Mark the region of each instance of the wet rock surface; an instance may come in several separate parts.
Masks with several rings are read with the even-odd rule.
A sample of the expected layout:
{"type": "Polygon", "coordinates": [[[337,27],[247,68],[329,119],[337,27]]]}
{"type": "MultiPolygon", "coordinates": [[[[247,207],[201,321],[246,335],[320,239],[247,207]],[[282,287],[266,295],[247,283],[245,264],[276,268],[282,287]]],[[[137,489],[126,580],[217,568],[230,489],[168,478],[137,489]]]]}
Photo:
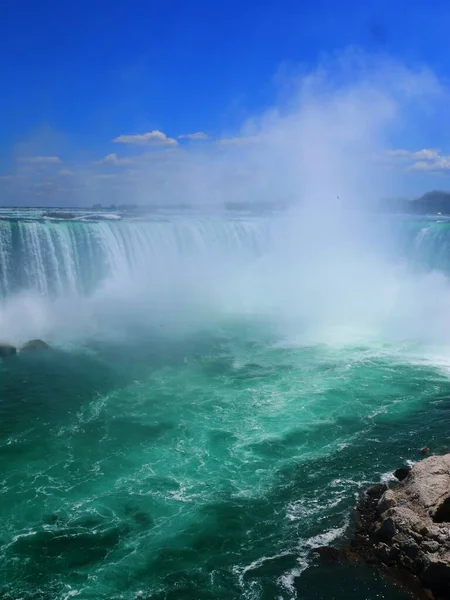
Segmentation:
{"type": "Polygon", "coordinates": [[[409,474],[411,470],[411,466],[402,466],[394,471],[394,477],[400,481],[403,481],[409,474]]]}
{"type": "Polygon", "coordinates": [[[426,592],[428,596],[441,599],[450,598],[450,454],[442,456],[432,456],[417,463],[395,487],[387,489],[377,486],[368,490],[357,508],[359,518],[350,546],[351,550],[367,562],[387,568],[399,569],[409,574],[426,592]]]}
{"type": "Polygon", "coordinates": [[[377,484],[366,490],[355,511],[350,541],[342,548],[328,548],[320,547],[312,549],[320,561],[332,564],[371,565],[381,570],[386,577],[409,591],[414,598],[442,600],[450,598],[450,454],[442,456],[433,456],[424,459],[408,469],[408,473],[401,472],[402,480],[391,485],[377,484]]]}
{"type": "Polygon", "coordinates": [[[22,352],[33,352],[47,350],[51,347],[47,344],[47,343],[42,340],[38,339],[34,339],[29,341],[22,346],[20,350],[22,352]]]}
{"type": "Polygon", "coordinates": [[[0,343],[0,358],[9,357],[14,355],[18,352],[17,351],[16,347],[8,343],[0,343]]]}

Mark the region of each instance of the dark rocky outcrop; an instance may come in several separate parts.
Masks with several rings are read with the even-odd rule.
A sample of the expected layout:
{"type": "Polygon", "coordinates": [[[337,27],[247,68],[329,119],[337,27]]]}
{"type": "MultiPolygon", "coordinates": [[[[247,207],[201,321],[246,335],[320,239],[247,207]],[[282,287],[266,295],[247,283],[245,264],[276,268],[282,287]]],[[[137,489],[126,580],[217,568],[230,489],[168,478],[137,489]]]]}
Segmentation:
{"type": "Polygon", "coordinates": [[[356,509],[350,539],[343,547],[337,548],[318,547],[313,549],[318,559],[327,563],[366,564],[378,568],[389,579],[408,590],[416,598],[441,600],[450,599],[450,454],[442,456],[432,456],[422,460],[406,471],[401,471],[402,481],[390,488],[385,484],[374,485],[366,491],[356,509]]]}
{"type": "Polygon", "coordinates": [[[395,470],[393,474],[399,481],[403,481],[409,474],[411,470],[411,466],[402,466],[395,470]]]}
{"type": "Polygon", "coordinates": [[[10,344],[6,343],[0,343],[0,358],[9,357],[14,355],[18,352],[17,351],[16,347],[10,344]]]}
{"type": "Polygon", "coordinates": [[[432,456],[417,463],[395,488],[372,494],[369,490],[358,507],[359,519],[350,547],[368,562],[385,567],[393,567],[409,573],[415,579],[436,598],[450,598],[450,454],[442,456],[432,456]]]}
{"type": "Polygon", "coordinates": [[[20,351],[23,352],[33,352],[37,351],[48,350],[50,347],[47,343],[43,341],[38,339],[34,339],[29,341],[21,347],[20,351]]]}

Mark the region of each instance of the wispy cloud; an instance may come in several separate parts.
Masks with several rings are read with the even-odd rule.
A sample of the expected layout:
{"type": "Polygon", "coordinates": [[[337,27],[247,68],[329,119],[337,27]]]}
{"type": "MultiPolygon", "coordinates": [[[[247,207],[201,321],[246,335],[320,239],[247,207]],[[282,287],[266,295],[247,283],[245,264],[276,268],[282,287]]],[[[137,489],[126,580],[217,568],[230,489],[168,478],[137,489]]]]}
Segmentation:
{"type": "Polygon", "coordinates": [[[30,156],[26,157],[20,157],[16,160],[20,163],[27,164],[46,165],[57,164],[61,164],[62,160],[57,156],[30,156]]]}
{"type": "Polygon", "coordinates": [[[407,165],[409,170],[415,171],[442,172],[450,171],[450,155],[441,154],[441,149],[425,148],[417,151],[411,151],[402,149],[392,150],[388,153],[391,158],[397,161],[403,162],[407,165]]]}
{"type": "Polygon", "coordinates": [[[185,134],[177,136],[180,139],[185,139],[194,141],[198,141],[207,140],[209,136],[206,133],[202,132],[196,132],[194,133],[185,134]]]}
{"type": "Polygon", "coordinates": [[[120,157],[115,153],[111,153],[106,156],[101,160],[96,163],[98,164],[118,166],[125,166],[133,164],[133,159],[128,157],[120,157]]]}
{"type": "Polygon", "coordinates": [[[154,130],[149,132],[141,134],[121,135],[114,139],[112,142],[119,143],[139,145],[143,145],[174,146],[179,143],[173,138],[168,137],[164,132],[158,130],[154,130]]]}

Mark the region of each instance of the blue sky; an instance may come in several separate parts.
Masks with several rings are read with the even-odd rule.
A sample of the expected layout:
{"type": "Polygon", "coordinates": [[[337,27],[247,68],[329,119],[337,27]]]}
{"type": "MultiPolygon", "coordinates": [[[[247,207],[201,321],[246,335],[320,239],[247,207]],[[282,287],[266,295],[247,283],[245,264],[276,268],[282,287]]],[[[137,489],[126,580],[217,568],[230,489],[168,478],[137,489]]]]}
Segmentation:
{"type": "MultiPolygon", "coordinates": [[[[106,191],[96,182],[93,164],[111,167],[130,167],[132,159],[150,145],[168,151],[239,137],[245,124],[272,107],[288,104],[292,81],[314,68],[322,58],[355,46],[367,56],[382,55],[392,57],[413,70],[425,66],[445,88],[449,70],[446,43],[450,26],[450,11],[444,0],[438,0],[432,5],[419,0],[368,3],[322,0],[311,2],[280,0],[210,2],[185,0],[110,2],[96,0],[73,3],[44,0],[38,4],[24,0],[6,3],[0,23],[0,132],[0,193],[7,203],[62,203],[62,196],[79,203],[101,200],[106,191]],[[71,183],[66,194],[63,181],[75,176],[77,184],[71,183]],[[202,133],[195,140],[178,136],[202,133]],[[145,137],[119,141],[122,136],[141,136],[145,137]]],[[[419,102],[409,110],[417,117],[391,135],[392,150],[409,151],[410,164],[425,158],[429,167],[433,156],[412,154],[429,149],[440,149],[434,156],[436,168],[419,167],[403,188],[408,191],[450,187],[445,175],[449,147],[445,123],[445,101],[442,97],[422,110],[419,102]]],[[[114,187],[111,171],[109,181],[108,195],[114,187]]],[[[121,187],[120,199],[127,184],[122,180],[121,187]]]]}

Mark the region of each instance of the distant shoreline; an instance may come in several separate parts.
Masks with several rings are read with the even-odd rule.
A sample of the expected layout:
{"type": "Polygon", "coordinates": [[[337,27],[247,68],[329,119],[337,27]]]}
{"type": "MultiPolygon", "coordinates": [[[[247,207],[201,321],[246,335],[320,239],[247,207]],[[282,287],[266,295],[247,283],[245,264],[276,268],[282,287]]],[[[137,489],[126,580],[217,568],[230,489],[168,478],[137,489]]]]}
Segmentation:
{"type": "MultiPolygon", "coordinates": [[[[150,203],[146,205],[130,204],[113,205],[105,206],[98,204],[86,206],[0,206],[0,220],[4,218],[2,213],[13,213],[12,218],[17,218],[15,213],[41,212],[41,219],[72,220],[77,218],[81,215],[93,215],[114,214],[119,217],[134,216],[143,216],[157,212],[172,212],[227,211],[259,213],[284,211],[296,205],[282,200],[281,202],[229,202],[221,205],[207,204],[193,204],[179,203],[162,205],[150,203]]],[[[351,209],[361,208],[371,213],[431,217],[450,217],[450,192],[442,191],[430,191],[415,199],[397,198],[384,199],[361,207],[348,203],[344,199],[340,199],[340,207],[351,209]]]]}

